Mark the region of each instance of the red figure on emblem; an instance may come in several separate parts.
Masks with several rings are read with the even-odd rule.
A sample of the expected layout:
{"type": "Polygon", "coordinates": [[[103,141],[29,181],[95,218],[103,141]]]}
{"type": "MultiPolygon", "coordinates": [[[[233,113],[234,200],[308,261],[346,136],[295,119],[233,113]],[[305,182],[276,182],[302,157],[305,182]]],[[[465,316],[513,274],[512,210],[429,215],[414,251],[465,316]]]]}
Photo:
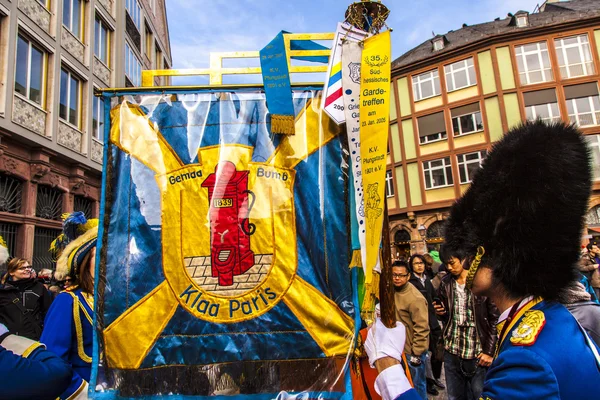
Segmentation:
{"type": "Polygon", "coordinates": [[[250,223],[248,217],[255,200],[255,194],[248,189],[248,171],[237,171],[235,165],[227,160],[218,164],[214,173],[208,176],[201,186],[209,189],[209,209],[211,233],[211,259],[212,277],[218,277],[219,286],[233,286],[233,277],[244,273],[254,265],[254,254],[250,248],[250,237],[256,229],[255,225],[250,223]],[[252,197],[249,204],[248,197],[252,197]]]}

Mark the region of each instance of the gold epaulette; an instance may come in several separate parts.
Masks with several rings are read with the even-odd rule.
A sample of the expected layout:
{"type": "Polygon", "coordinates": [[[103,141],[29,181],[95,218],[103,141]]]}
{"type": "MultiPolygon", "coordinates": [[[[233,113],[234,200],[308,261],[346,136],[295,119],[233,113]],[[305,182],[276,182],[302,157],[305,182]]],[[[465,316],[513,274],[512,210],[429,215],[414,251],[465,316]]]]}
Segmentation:
{"type": "Polygon", "coordinates": [[[513,345],[518,346],[532,346],[536,341],[546,322],[544,312],[537,310],[530,310],[525,312],[525,315],[519,324],[512,332],[510,340],[513,345]]]}

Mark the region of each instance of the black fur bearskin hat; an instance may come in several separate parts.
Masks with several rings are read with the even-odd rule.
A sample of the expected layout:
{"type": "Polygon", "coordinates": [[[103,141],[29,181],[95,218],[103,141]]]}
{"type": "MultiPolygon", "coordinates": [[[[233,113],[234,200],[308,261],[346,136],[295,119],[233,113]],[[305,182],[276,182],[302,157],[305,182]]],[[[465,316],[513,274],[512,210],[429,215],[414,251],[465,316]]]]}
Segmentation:
{"type": "Polygon", "coordinates": [[[539,296],[548,300],[558,300],[562,298],[564,289],[576,279],[576,264],[579,256],[581,236],[591,188],[590,154],[583,137],[576,128],[562,123],[547,125],[540,121],[524,123],[510,130],[500,141],[495,144],[475,176],[469,189],[452,207],[446,226],[443,255],[457,254],[472,258],[481,245],[485,251],[480,265],[492,268],[495,282],[501,283],[511,297],[539,296]]]}

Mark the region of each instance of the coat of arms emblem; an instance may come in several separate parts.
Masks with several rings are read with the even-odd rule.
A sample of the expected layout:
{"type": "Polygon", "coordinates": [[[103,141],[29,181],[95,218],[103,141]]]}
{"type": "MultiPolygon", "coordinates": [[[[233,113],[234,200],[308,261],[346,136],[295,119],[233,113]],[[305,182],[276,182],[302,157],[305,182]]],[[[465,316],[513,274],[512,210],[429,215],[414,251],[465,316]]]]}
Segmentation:
{"type": "Polygon", "coordinates": [[[361,70],[361,64],[359,63],[349,63],[349,76],[352,81],[357,84],[361,83],[360,82],[361,70]]]}

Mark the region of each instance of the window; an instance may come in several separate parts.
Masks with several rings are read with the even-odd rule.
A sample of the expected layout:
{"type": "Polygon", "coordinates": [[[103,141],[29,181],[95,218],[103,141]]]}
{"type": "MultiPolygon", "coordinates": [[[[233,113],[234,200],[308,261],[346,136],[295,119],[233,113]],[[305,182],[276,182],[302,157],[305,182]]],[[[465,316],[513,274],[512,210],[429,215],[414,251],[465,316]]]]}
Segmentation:
{"type": "Polygon", "coordinates": [[[49,0],[37,0],[41,5],[47,9],[49,8],[49,0]]]}
{"type": "Polygon", "coordinates": [[[127,42],[125,48],[126,46],[125,71],[126,75],[134,86],[141,86],[141,70],[142,68],[141,63],[127,42]]]}
{"type": "Polygon", "coordinates": [[[79,129],[80,127],[80,111],[82,84],[79,78],[68,70],[61,68],[60,93],[60,102],[59,117],[64,120],[67,121],[79,129]]]}
{"type": "Polygon", "coordinates": [[[419,138],[420,144],[425,144],[446,139],[447,135],[443,112],[439,112],[437,113],[417,118],[419,138]]]}
{"type": "Polygon", "coordinates": [[[413,89],[414,101],[418,101],[427,98],[439,95],[441,92],[438,71],[437,69],[412,77],[413,85],[413,89]]]}
{"type": "Polygon", "coordinates": [[[96,57],[100,60],[106,65],[110,64],[109,63],[110,36],[109,29],[103,21],[96,15],[95,24],[95,42],[94,53],[96,57]]]}
{"type": "Polygon", "coordinates": [[[581,126],[600,125],[600,98],[598,94],[598,88],[596,83],[587,83],[578,85],[568,86],[564,88],[569,118],[571,122],[581,126]]]}
{"type": "Polygon", "coordinates": [[[36,226],[34,230],[34,245],[32,263],[36,268],[45,269],[43,268],[54,269],[56,265],[56,263],[48,249],[53,240],[60,235],[63,231],[54,229],[44,228],[36,226]]]}
{"type": "Polygon", "coordinates": [[[128,11],[129,15],[138,29],[139,30],[141,26],[141,10],[137,0],[126,0],[126,10],[128,11]]]}
{"type": "Polygon", "coordinates": [[[0,223],[0,236],[3,237],[8,248],[9,255],[16,255],[16,245],[18,238],[18,231],[19,225],[11,223],[0,223]]]}
{"type": "Polygon", "coordinates": [[[554,39],[560,72],[562,78],[570,78],[587,75],[592,75],[595,73],[593,59],[587,34],[559,39],[554,39]]]}
{"type": "Polygon", "coordinates": [[[79,211],[83,212],[86,217],[88,219],[93,217],[92,213],[93,201],[90,200],[82,196],[79,196],[75,195],[74,198],[74,202],[73,211],[79,211]]]}
{"type": "Polygon", "coordinates": [[[395,193],[394,191],[393,176],[392,172],[393,171],[390,170],[386,171],[386,179],[385,177],[386,183],[386,197],[393,197],[395,193]]]}
{"type": "Polygon", "coordinates": [[[481,131],[484,130],[482,118],[479,106],[479,102],[465,106],[456,108],[451,110],[453,131],[454,137],[481,131]]]}
{"type": "Polygon", "coordinates": [[[600,135],[596,134],[597,135],[586,135],[585,137],[591,150],[593,163],[592,161],[594,180],[600,180],[600,135]]]}
{"type": "Polygon", "coordinates": [[[466,184],[471,182],[474,175],[481,166],[482,163],[487,154],[485,150],[482,151],[459,155],[457,157],[460,179],[460,184],[466,184]]]}
{"type": "Polygon", "coordinates": [[[99,141],[103,142],[104,132],[104,122],[105,124],[104,115],[104,99],[101,97],[94,96],[93,101],[93,125],[92,129],[93,137],[99,141]]]}
{"type": "Polygon", "coordinates": [[[45,90],[45,74],[47,62],[47,53],[19,33],[18,37],[16,61],[15,86],[15,91],[39,105],[44,106],[45,90]]]}
{"type": "Polygon", "coordinates": [[[526,118],[531,121],[539,119],[546,123],[556,122],[560,120],[560,115],[555,89],[547,89],[538,91],[524,93],[524,102],[526,114],[526,118]]]}
{"type": "Polygon", "coordinates": [[[146,25],[145,30],[145,53],[148,59],[152,61],[152,52],[153,36],[151,30],[146,25]]]}
{"type": "Polygon", "coordinates": [[[21,213],[21,209],[23,190],[23,184],[18,180],[3,174],[0,174],[0,211],[5,212],[19,214],[21,213]]]}
{"type": "Polygon", "coordinates": [[[447,157],[446,158],[423,162],[423,167],[425,178],[425,185],[426,189],[431,189],[445,187],[453,185],[452,171],[450,159],[451,158],[447,157]]]}
{"type": "Polygon", "coordinates": [[[84,9],[83,0],[63,0],[63,25],[69,29],[78,39],[83,39],[83,31],[84,9]]]}
{"type": "Polygon", "coordinates": [[[445,66],[444,67],[447,89],[448,92],[471,86],[476,85],[476,76],[473,62],[473,58],[470,58],[445,66]]]}
{"type": "Polygon", "coordinates": [[[525,15],[521,16],[518,16],[516,19],[516,23],[517,27],[526,27],[528,24],[528,17],[525,15]]]}
{"type": "Polygon", "coordinates": [[[522,85],[533,84],[541,82],[551,81],[554,79],[552,71],[546,42],[539,42],[515,47],[515,50],[520,81],[522,85]]]}
{"type": "Polygon", "coordinates": [[[59,190],[44,186],[38,185],[37,189],[36,204],[36,217],[47,219],[60,221],[61,219],[63,202],[63,193],[59,190]]]}
{"type": "Polygon", "coordinates": [[[433,40],[433,47],[434,51],[438,51],[443,49],[444,47],[444,41],[443,37],[441,37],[433,40]]]}
{"type": "Polygon", "coordinates": [[[157,42],[155,45],[156,49],[155,54],[155,68],[158,69],[162,69],[163,67],[163,62],[162,53],[159,47],[157,42]]]}

